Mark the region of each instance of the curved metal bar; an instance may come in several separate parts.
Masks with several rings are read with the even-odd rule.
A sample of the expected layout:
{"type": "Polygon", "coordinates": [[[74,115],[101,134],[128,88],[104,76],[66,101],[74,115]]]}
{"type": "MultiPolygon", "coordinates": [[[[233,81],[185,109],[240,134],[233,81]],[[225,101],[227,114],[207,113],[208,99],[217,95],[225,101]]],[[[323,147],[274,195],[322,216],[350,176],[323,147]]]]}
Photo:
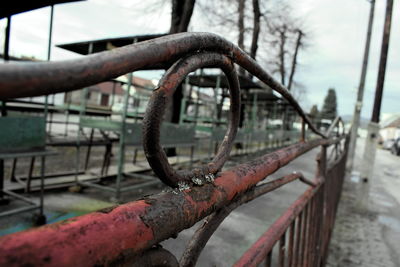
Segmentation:
{"type": "Polygon", "coordinates": [[[273,181],[256,186],[246,192],[228,205],[223,207],[212,214],[205,218],[203,223],[196,231],[185,250],[179,262],[180,267],[184,267],[195,266],[197,260],[208,241],[212,235],[224,220],[233,210],[242,205],[257,198],[262,195],[277,189],[282,186],[295,180],[298,179],[307,184],[314,187],[318,184],[304,178],[303,173],[297,172],[282,177],[273,181]]]}
{"type": "Polygon", "coordinates": [[[158,64],[170,64],[186,54],[198,51],[211,51],[224,54],[231,58],[236,63],[280,94],[288,101],[305,121],[313,132],[325,138],[325,134],[318,131],[306,114],[287,89],[274,79],[253,59],[238,47],[218,35],[207,33],[180,33],[142,42],[89,56],[82,59],[55,62],[37,63],[4,64],[0,65],[0,100],[21,97],[36,96],[70,91],[101,82],[135,70],[153,68],[158,64]]]}
{"type": "Polygon", "coordinates": [[[153,170],[164,183],[172,187],[178,187],[179,182],[189,182],[193,180],[198,184],[202,184],[207,181],[202,180],[204,177],[211,181],[216,173],[221,169],[228,157],[230,152],[238,129],[240,114],[240,91],[238,78],[235,69],[231,60],[225,56],[221,54],[205,52],[191,55],[176,62],[165,74],[154,91],[147,108],[143,121],[143,144],[146,157],[153,170]],[[185,78],[191,72],[203,67],[220,67],[227,77],[229,84],[230,97],[231,101],[229,115],[229,122],[227,131],[216,155],[212,161],[199,169],[195,169],[191,171],[186,171],[176,172],[171,166],[165,153],[160,144],[160,129],[163,117],[165,113],[166,107],[177,87],[185,78]]]}
{"type": "Polygon", "coordinates": [[[201,187],[193,187],[182,192],[178,190],[162,193],[133,202],[78,217],[55,224],[47,225],[40,228],[0,237],[0,266],[72,266],[78,264],[84,266],[107,266],[123,253],[128,251],[134,254],[139,254],[175,234],[194,225],[195,223],[231,202],[235,196],[242,194],[265,178],[301,155],[320,145],[328,144],[329,140],[319,138],[305,143],[299,143],[271,153],[249,162],[237,166],[220,174],[213,184],[207,184],[201,187]]]}

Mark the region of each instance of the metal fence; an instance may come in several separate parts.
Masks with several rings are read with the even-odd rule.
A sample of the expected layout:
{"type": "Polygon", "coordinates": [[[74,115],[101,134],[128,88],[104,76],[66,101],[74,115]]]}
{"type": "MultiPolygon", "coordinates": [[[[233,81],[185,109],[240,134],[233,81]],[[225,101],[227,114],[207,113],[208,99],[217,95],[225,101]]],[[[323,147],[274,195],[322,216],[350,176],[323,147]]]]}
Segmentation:
{"type": "Polygon", "coordinates": [[[161,65],[171,66],[153,93],[143,123],[143,141],[145,154],[151,166],[161,181],[170,186],[171,190],[147,197],[137,201],[117,206],[54,224],[6,236],[0,239],[0,266],[63,266],[120,265],[149,266],[193,266],[209,238],[230,212],[240,205],[298,179],[310,186],[304,193],[237,262],[236,266],[255,266],[262,262],[284,266],[324,266],[342,184],[347,151],[347,143],[341,120],[337,119],[325,134],[317,130],[288,90],[279,84],[242,50],[219,36],[202,33],[183,33],[160,38],[71,61],[27,64],[4,64],[0,66],[0,100],[70,91],[103,81],[136,70],[153,68],[161,65]],[[231,104],[228,129],[216,155],[210,163],[191,170],[177,171],[172,168],[160,144],[160,124],[169,99],[188,73],[203,67],[219,67],[229,80],[231,104]],[[302,134],[299,142],[225,171],[220,171],[229,155],[238,128],[240,104],[240,90],[234,62],[279,93],[293,106],[303,121],[302,134]],[[259,183],[271,174],[306,152],[321,146],[318,162],[318,172],[315,179],[308,179],[299,172],[265,183],[259,183]],[[179,232],[192,226],[203,218],[207,218],[194,235],[179,262],[172,254],[158,245],[163,240],[176,236],[179,232]],[[306,127],[320,137],[306,140],[306,127]]]}

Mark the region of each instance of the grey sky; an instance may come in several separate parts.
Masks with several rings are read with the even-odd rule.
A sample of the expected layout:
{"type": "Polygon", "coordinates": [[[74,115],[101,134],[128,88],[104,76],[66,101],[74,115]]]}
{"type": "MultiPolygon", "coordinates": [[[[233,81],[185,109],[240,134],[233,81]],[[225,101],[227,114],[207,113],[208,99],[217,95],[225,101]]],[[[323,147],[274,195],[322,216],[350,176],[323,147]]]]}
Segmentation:
{"type": "MultiPolygon", "coordinates": [[[[305,108],[309,109],[312,104],[317,104],[320,108],[324,97],[329,87],[336,87],[340,114],[352,114],[356,96],[356,89],[358,85],[366,32],[366,26],[369,10],[369,3],[365,0],[305,0],[299,1],[291,0],[295,16],[304,18],[306,26],[312,35],[308,49],[300,54],[299,60],[301,64],[295,78],[304,85],[307,91],[306,98],[302,101],[305,108]]],[[[166,32],[169,28],[170,16],[170,9],[168,3],[145,12],[144,8],[149,7],[149,3],[160,2],[156,0],[145,1],[117,0],[112,1],[102,0],[88,0],[90,1],[58,5],[55,9],[55,18],[53,44],[57,44],[94,39],[152,33],[159,33],[166,32]]],[[[38,10],[14,16],[12,22],[11,54],[34,56],[42,59],[46,58],[49,15],[49,8],[43,8],[38,10]]],[[[400,53],[398,49],[400,41],[399,28],[399,16],[400,6],[399,1],[395,1],[392,28],[392,32],[382,108],[382,112],[400,112],[397,104],[400,98],[399,86],[400,82],[400,53]]],[[[377,0],[370,61],[367,77],[365,99],[363,110],[363,116],[369,118],[371,113],[377,75],[386,1],[382,0],[377,0]]],[[[206,26],[200,21],[206,19],[202,13],[195,9],[194,16],[190,27],[190,31],[202,31],[213,32],[222,35],[231,41],[236,42],[235,37],[206,26]]],[[[52,60],[59,60],[77,57],[77,55],[53,47],[52,60]]],[[[1,20],[0,24],[3,29],[6,21],[1,20]]]]}

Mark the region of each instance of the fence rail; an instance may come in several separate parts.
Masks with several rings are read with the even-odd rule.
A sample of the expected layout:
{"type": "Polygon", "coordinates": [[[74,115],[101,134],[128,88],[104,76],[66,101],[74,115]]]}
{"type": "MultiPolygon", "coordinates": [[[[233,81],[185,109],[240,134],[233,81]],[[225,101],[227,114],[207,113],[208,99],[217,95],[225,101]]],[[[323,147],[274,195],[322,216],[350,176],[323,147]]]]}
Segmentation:
{"type": "Polygon", "coordinates": [[[342,184],[347,148],[344,131],[339,132],[341,119],[334,120],[334,124],[326,134],[317,130],[288,90],[278,83],[251,58],[236,46],[216,35],[204,33],[183,33],[160,38],[71,61],[25,64],[0,64],[0,100],[69,91],[100,82],[138,69],[148,69],[161,64],[171,66],[153,93],[143,123],[143,139],[145,154],[153,170],[164,183],[173,188],[169,191],[58,223],[0,238],[0,266],[28,265],[49,266],[136,264],[138,266],[163,264],[167,266],[193,266],[210,236],[229,213],[238,206],[272,190],[298,179],[309,185],[307,190],[249,250],[238,262],[237,266],[255,266],[262,261],[273,262],[273,248],[277,243],[279,248],[278,261],[281,267],[287,262],[292,266],[299,266],[302,261],[306,267],[323,265],[326,255],[342,184]],[[169,98],[188,73],[202,67],[217,67],[222,69],[229,81],[231,103],[228,129],[216,155],[210,163],[188,171],[177,172],[171,167],[159,142],[162,117],[169,98]],[[240,89],[234,63],[239,65],[283,96],[290,103],[303,119],[302,135],[298,143],[262,156],[256,159],[221,172],[223,166],[229,155],[238,127],[240,99],[240,89]],[[270,182],[258,185],[265,178],[301,155],[317,147],[321,147],[317,177],[311,181],[299,173],[291,174],[270,182]],[[192,226],[207,216],[207,225],[199,229],[188,246],[180,262],[169,252],[156,245],[160,242],[174,236],[181,231],[192,226]],[[306,126],[321,138],[305,139],[306,126]],[[327,159],[328,150],[331,158],[327,159]]]}

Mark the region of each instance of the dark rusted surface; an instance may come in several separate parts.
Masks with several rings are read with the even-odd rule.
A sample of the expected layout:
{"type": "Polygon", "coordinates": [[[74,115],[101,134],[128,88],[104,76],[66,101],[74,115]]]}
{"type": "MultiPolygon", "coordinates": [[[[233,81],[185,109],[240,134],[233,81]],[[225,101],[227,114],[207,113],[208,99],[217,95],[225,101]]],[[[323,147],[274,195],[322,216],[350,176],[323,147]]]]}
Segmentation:
{"type": "Polygon", "coordinates": [[[107,213],[101,212],[96,212],[59,223],[7,236],[0,239],[0,266],[15,266],[22,265],[51,266],[55,264],[59,266],[107,264],[115,260],[124,252],[139,253],[189,227],[216,210],[221,208],[229,203],[238,195],[243,193],[268,176],[300,155],[305,153],[311,149],[326,142],[322,139],[317,139],[306,143],[296,144],[269,154],[248,163],[242,164],[220,174],[214,182],[201,186],[196,186],[183,192],[177,190],[163,193],[138,201],[118,206],[107,213]]]}
{"type": "Polygon", "coordinates": [[[129,203],[50,225],[0,238],[0,266],[43,266],[144,265],[177,266],[177,260],[169,253],[156,245],[160,242],[171,237],[206,217],[206,222],[196,233],[181,260],[181,266],[193,266],[207,241],[227,215],[236,207],[296,179],[303,181],[310,187],[237,262],[236,266],[254,266],[265,260],[267,266],[271,265],[273,247],[277,244],[280,266],[289,263],[293,266],[323,266],[326,257],[344,175],[344,169],[347,153],[347,141],[343,147],[344,127],[340,118],[336,119],[325,135],[317,131],[289,91],[278,83],[251,58],[237,47],[219,36],[203,33],[183,33],[160,38],[71,61],[22,64],[0,64],[0,100],[69,91],[106,80],[139,69],[147,69],[159,64],[172,65],[155,90],[145,115],[143,132],[145,153],[152,168],[162,181],[173,188],[185,183],[182,191],[175,189],[129,203]],[[220,67],[229,80],[231,103],[228,130],[215,158],[208,164],[192,171],[176,172],[170,165],[159,143],[160,127],[167,102],[187,74],[201,67],[220,67]],[[239,85],[233,62],[238,64],[284,97],[303,119],[301,142],[265,155],[218,174],[229,154],[237,130],[240,111],[239,85]],[[318,170],[314,180],[305,179],[300,173],[294,173],[271,182],[256,186],[261,181],[299,156],[318,146],[322,147],[318,162],[318,170]],[[305,125],[323,138],[305,140],[305,125]],[[334,158],[327,159],[327,151],[329,146],[335,146],[331,150],[334,158]],[[338,124],[342,123],[342,133],[338,124]]]}
{"type": "Polygon", "coordinates": [[[234,66],[230,59],[223,55],[215,53],[197,53],[180,60],[169,69],[160,81],[149,102],[143,122],[143,142],[145,154],[151,167],[160,179],[166,184],[172,187],[178,187],[179,182],[191,183],[193,178],[202,179],[201,183],[206,183],[205,177],[209,176],[213,177],[222,167],[229,155],[235,138],[238,127],[240,114],[240,92],[238,78],[234,66]],[[165,113],[167,104],[177,87],[185,78],[190,72],[203,67],[216,67],[221,68],[227,77],[229,83],[230,101],[229,123],[227,132],[214,159],[207,165],[191,171],[176,172],[170,165],[166,155],[160,144],[160,129],[163,117],[165,113]]]}
{"type": "Polygon", "coordinates": [[[310,188],[291,205],[284,213],[258,240],[235,264],[235,266],[258,266],[271,252],[276,244],[279,242],[279,249],[278,260],[280,266],[284,266],[286,258],[282,250],[284,236],[290,227],[289,247],[293,246],[291,241],[294,237],[294,253],[291,253],[291,247],[288,253],[288,260],[291,266],[324,266],[326,261],[329,243],[334,223],[344,177],[345,167],[347,157],[348,137],[345,143],[345,148],[339,158],[326,171],[325,159],[326,148],[322,150],[322,155],[319,162],[319,171],[316,175],[322,175],[324,179],[316,179],[316,186],[310,188]],[[294,234],[294,225],[296,229],[296,234],[294,234]]]}
{"type": "Polygon", "coordinates": [[[257,186],[246,192],[228,205],[221,208],[211,215],[205,218],[203,223],[196,231],[186,248],[180,260],[180,266],[183,267],[195,266],[198,258],[202,250],[205,246],[211,236],[227,216],[235,209],[239,206],[252,200],[262,195],[272,191],[280,187],[297,179],[302,179],[303,175],[300,173],[294,173],[289,175],[288,175],[270,182],[257,186]]]}
{"type": "MultiPolygon", "coordinates": [[[[292,222],[300,213],[318,189],[319,187],[310,188],[290,206],[282,216],[269,228],[267,232],[263,234],[253,246],[236,262],[234,266],[257,266],[266,257],[268,253],[285,232],[292,222]]],[[[301,266],[299,261],[296,266],[301,266]]]]}

